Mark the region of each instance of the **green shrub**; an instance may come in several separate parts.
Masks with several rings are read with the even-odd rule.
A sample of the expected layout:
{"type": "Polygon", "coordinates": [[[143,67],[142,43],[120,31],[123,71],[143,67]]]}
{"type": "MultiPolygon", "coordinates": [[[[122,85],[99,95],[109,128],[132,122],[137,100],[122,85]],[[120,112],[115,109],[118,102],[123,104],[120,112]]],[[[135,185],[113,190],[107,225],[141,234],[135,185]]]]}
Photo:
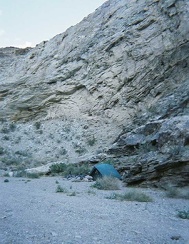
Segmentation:
{"type": "Polygon", "coordinates": [[[28,178],[32,178],[32,179],[36,178],[40,178],[41,174],[37,173],[26,173],[26,177],[28,178]]]}
{"type": "Polygon", "coordinates": [[[120,181],[116,178],[112,177],[108,177],[106,176],[102,178],[98,178],[94,184],[93,183],[92,187],[102,190],[119,190],[120,188],[120,181]]]}
{"type": "Polygon", "coordinates": [[[9,125],[10,130],[13,132],[16,130],[16,124],[12,123],[9,125]]]}
{"type": "Polygon", "coordinates": [[[79,154],[83,154],[87,151],[86,150],[84,147],[78,146],[75,148],[75,152],[79,154]]]}
{"type": "Polygon", "coordinates": [[[5,150],[4,152],[4,148],[0,147],[0,155],[4,154],[5,150]]]}
{"type": "Polygon", "coordinates": [[[17,166],[21,164],[22,163],[22,159],[18,157],[11,157],[7,156],[5,157],[4,157],[0,160],[6,165],[10,165],[13,166],[11,165],[17,166]]]}
{"type": "Polygon", "coordinates": [[[66,194],[69,196],[76,196],[77,193],[75,191],[73,192],[66,194]]]}
{"type": "Polygon", "coordinates": [[[6,127],[4,127],[1,129],[1,133],[8,134],[10,131],[10,129],[6,127]]]}
{"type": "Polygon", "coordinates": [[[178,212],[177,216],[183,219],[189,219],[189,210],[187,211],[183,210],[185,211],[178,211],[178,212]]]}
{"type": "Polygon", "coordinates": [[[38,130],[39,130],[41,126],[41,122],[38,121],[34,123],[35,128],[38,130]]]}
{"type": "Polygon", "coordinates": [[[170,186],[167,186],[166,189],[166,196],[170,198],[176,198],[189,199],[189,191],[187,190],[182,189],[170,186]]]}
{"type": "Polygon", "coordinates": [[[96,195],[96,192],[93,190],[90,189],[86,192],[90,195],[96,195]]]}
{"type": "Polygon", "coordinates": [[[33,179],[41,178],[39,177],[43,175],[40,173],[29,173],[24,170],[19,170],[21,171],[17,171],[15,174],[15,177],[23,177],[33,179]]]}
{"type": "Polygon", "coordinates": [[[64,148],[63,148],[59,150],[59,154],[62,155],[66,155],[67,154],[67,150],[64,148]]]}
{"type": "Polygon", "coordinates": [[[106,197],[109,199],[113,199],[123,201],[129,201],[146,202],[152,202],[152,198],[147,195],[144,193],[137,191],[129,191],[131,192],[127,192],[123,194],[121,194],[113,193],[110,197],[106,197]]]}
{"type": "Polygon", "coordinates": [[[54,164],[51,166],[50,167],[50,172],[53,173],[61,173],[62,176],[66,176],[65,177],[70,175],[74,176],[81,175],[85,175],[89,173],[90,169],[88,165],[83,165],[81,166],[77,164],[67,164],[61,163],[59,164],[54,164]]]}
{"type": "Polygon", "coordinates": [[[10,140],[9,136],[6,135],[1,139],[6,140],[8,140],[6,141],[10,140]]]}
{"type": "Polygon", "coordinates": [[[64,171],[66,168],[66,164],[62,163],[58,164],[54,164],[50,166],[50,172],[53,173],[59,173],[64,172],[64,171]]]}
{"type": "Polygon", "coordinates": [[[88,138],[87,144],[90,146],[92,146],[96,143],[96,139],[93,134],[93,138],[92,136],[89,140],[88,138]]]}
{"type": "Polygon", "coordinates": [[[24,170],[19,170],[21,171],[17,171],[14,176],[17,177],[26,177],[26,171],[24,170]]]}
{"type": "Polygon", "coordinates": [[[68,193],[68,190],[67,189],[62,187],[61,185],[57,185],[56,192],[57,193],[68,193]]]}

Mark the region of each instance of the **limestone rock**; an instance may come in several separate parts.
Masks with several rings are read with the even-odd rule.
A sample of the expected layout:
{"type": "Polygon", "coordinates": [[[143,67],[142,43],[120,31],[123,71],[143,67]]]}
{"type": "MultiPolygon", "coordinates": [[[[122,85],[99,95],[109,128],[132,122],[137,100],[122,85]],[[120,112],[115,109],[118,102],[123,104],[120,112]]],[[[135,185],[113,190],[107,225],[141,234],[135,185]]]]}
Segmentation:
{"type": "Polygon", "coordinates": [[[124,177],[124,181],[129,184],[133,184],[140,183],[144,185],[151,184],[158,186],[162,186],[171,182],[176,185],[182,186],[189,184],[189,116],[179,116],[168,119],[152,121],[130,132],[123,134],[119,138],[110,149],[109,153],[126,162],[127,166],[130,166],[125,170],[123,167],[124,177]]]}
{"type": "MultiPolygon", "coordinates": [[[[125,147],[124,158],[126,153],[130,161],[141,164],[140,160],[135,160],[135,147],[143,145],[142,141],[149,141],[144,133],[132,132],[154,122],[152,127],[161,126],[177,118],[184,123],[185,119],[189,111],[188,101],[189,93],[189,27],[188,23],[189,15],[189,2],[184,0],[131,0],[111,0],[106,2],[99,8],[74,27],[70,28],[65,32],[56,36],[49,41],[41,43],[34,48],[24,50],[10,47],[0,50],[0,138],[2,142],[0,153],[0,167],[4,169],[9,168],[13,170],[19,167],[34,167],[59,160],[67,163],[78,162],[90,157],[106,153],[109,147],[111,152],[107,157],[114,155],[120,160],[122,150],[120,143],[125,147]],[[116,141],[118,149],[112,149],[111,144],[116,141]],[[128,134],[124,138],[119,135],[128,134]],[[115,139],[119,136],[119,142],[115,139]]],[[[167,160],[168,148],[161,145],[161,156],[163,162],[167,160]]],[[[147,162],[159,156],[153,156],[160,151],[150,151],[146,152],[147,162]]],[[[140,169],[135,169],[136,177],[144,176],[140,169]]],[[[129,163],[125,160],[125,165],[120,166],[128,168],[129,163]]],[[[184,160],[186,152],[184,157],[180,150],[179,154],[184,160]]],[[[169,133],[165,138],[169,142],[169,133]]],[[[152,141],[158,140],[154,137],[152,141]]]]}

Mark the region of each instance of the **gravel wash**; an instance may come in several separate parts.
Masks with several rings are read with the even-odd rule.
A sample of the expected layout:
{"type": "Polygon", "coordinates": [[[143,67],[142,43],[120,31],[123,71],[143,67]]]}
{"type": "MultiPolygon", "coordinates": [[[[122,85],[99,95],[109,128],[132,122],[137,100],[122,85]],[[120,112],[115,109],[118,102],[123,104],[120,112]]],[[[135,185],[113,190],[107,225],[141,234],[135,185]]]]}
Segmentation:
{"type": "Polygon", "coordinates": [[[153,202],[142,203],[107,199],[113,192],[121,193],[134,189],[122,186],[122,189],[117,191],[104,191],[91,188],[92,182],[74,182],[66,180],[60,177],[44,177],[37,179],[15,178],[11,178],[0,177],[0,243],[3,244],[128,244],[189,244],[189,220],[177,217],[178,210],[189,210],[189,200],[179,199],[171,199],[166,197],[163,191],[155,189],[139,189],[153,198],[153,202]],[[58,185],[65,189],[65,193],[57,193],[56,189],[58,185]],[[4,181],[8,178],[8,182],[4,181]]]}

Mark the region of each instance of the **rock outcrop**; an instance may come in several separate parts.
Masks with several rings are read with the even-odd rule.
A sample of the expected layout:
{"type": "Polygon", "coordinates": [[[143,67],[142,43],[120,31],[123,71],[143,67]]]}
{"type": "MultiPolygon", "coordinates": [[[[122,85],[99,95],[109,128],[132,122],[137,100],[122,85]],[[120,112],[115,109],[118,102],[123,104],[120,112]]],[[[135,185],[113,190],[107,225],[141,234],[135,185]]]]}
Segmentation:
{"type": "Polygon", "coordinates": [[[189,2],[182,0],[131,0],[111,0],[106,2],[97,10],[75,26],[70,28],[64,33],[56,36],[48,42],[42,42],[34,48],[23,50],[15,48],[0,49],[0,109],[1,129],[0,138],[2,142],[0,149],[1,168],[5,168],[9,165],[14,168],[44,164],[54,161],[76,162],[84,160],[96,155],[100,157],[111,158],[123,164],[127,168],[124,180],[128,183],[160,180],[169,178],[187,185],[189,156],[187,143],[189,102],[189,28],[188,24],[189,14],[189,2]],[[138,168],[133,177],[132,167],[138,168]]]}

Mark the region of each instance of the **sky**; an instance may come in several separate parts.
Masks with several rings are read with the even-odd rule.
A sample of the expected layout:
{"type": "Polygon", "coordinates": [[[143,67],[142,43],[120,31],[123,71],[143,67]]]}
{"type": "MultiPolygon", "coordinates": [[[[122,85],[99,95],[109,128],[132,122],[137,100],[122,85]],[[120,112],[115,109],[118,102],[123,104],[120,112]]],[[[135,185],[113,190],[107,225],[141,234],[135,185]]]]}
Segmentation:
{"type": "Polygon", "coordinates": [[[0,48],[3,47],[13,46],[17,47],[24,48],[28,46],[34,46],[40,42],[48,40],[58,34],[64,32],[68,28],[76,24],[89,14],[95,11],[95,9],[102,5],[106,0],[0,0],[0,48]]]}

